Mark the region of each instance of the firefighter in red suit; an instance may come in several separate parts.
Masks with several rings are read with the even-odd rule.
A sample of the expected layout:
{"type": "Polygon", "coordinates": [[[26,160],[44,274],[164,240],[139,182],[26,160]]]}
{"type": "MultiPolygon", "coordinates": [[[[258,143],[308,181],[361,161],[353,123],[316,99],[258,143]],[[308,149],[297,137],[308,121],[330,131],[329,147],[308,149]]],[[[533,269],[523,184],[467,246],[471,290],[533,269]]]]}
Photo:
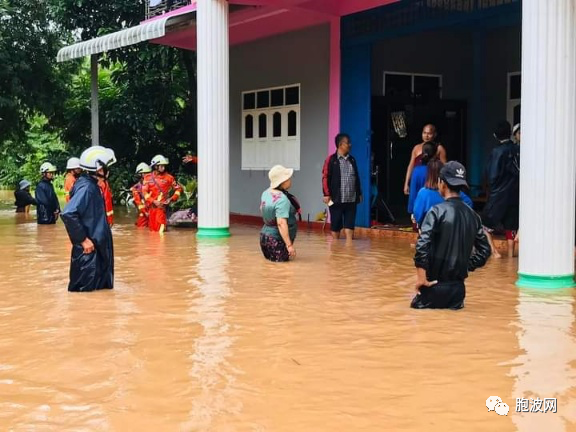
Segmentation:
{"type": "Polygon", "coordinates": [[[99,185],[105,203],[106,219],[110,227],[112,227],[114,223],[113,195],[107,179],[108,178],[99,178],[98,183],[98,187],[99,185]]]}
{"type": "Polygon", "coordinates": [[[148,227],[149,221],[149,209],[146,205],[146,201],[143,192],[143,187],[149,180],[152,171],[149,165],[145,163],[140,163],[136,169],[136,175],[140,176],[139,181],[131,189],[134,201],[134,203],[138,210],[138,217],[136,223],[136,227],[148,227]]]}
{"type": "Polygon", "coordinates": [[[166,166],[169,164],[168,159],[161,155],[156,155],[152,160],[150,164],[153,170],[142,189],[147,205],[150,209],[149,216],[149,230],[162,233],[165,231],[167,222],[166,213],[166,206],[178,200],[182,192],[182,187],[176,182],[175,178],[166,171],[166,166]],[[170,196],[171,190],[174,193],[170,196]]]}

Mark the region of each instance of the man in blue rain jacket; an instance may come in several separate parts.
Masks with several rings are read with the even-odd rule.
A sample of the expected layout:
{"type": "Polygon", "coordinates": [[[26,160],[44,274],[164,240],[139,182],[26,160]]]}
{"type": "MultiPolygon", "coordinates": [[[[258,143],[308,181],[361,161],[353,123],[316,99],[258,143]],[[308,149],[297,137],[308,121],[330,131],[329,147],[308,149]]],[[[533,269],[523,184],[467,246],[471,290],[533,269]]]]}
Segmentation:
{"type": "Polygon", "coordinates": [[[55,166],[49,162],[46,162],[41,165],[40,170],[42,177],[41,181],[37,185],[35,191],[35,197],[37,204],[37,224],[55,224],[60,213],[60,205],[52,183],[54,175],[57,170],[55,166]]]}
{"type": "Polygon", "coordinates": [[[102,147],[96,146],[84,151],[80,159],[81,168],[87,172],[77,179],[70,193],[71,198],[61,215],[73,246],[71,256],[69,291],[82,292],[113,288],[114,280],[114,265],[112,232],[106,218],[104,199],[98,185],[98,179],[106,177],[109,166],[116,162],[113,150],[102,147]]]}

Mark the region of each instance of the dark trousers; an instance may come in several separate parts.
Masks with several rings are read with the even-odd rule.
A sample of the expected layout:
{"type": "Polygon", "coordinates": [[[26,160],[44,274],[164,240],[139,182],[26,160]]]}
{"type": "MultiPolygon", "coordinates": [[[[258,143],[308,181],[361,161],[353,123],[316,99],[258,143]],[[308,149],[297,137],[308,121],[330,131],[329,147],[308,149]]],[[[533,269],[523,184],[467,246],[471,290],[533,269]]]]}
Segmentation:
{"type": "Polygon", "coordinates": [[[456,310],[464,307],[465,291],[465,285],[463,281],[455,281],[453,282],[440,282],[433,286],[429,287],[422,287],[419,294],[415,296],[411,303],[411,308],[424,309],[428,308],[433,309],[451,309],[456,310]]]}

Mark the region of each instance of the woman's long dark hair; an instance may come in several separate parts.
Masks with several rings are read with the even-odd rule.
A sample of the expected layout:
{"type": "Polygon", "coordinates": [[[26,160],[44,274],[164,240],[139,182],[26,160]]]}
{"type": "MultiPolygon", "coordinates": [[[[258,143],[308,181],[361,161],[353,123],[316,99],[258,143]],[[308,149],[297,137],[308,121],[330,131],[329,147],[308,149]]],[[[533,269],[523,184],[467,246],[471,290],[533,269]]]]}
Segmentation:
{"type": "Polygon", "coordinates": [[[427,165],[429,161],[437,157],[438,149],[438,144],[434,142],[427,142],[423,144],[422,151],[422,163],[423,165],[427,165]]]}
{"type": "Polygon", "coordinates": [[[440,174],[441,168],[443,167],[443,163],[436,157],[434,157],[428,161],[427,166],[427,175],[425,185],[426,188],[433,189],[438,189],[438,182],[440,174]]]}

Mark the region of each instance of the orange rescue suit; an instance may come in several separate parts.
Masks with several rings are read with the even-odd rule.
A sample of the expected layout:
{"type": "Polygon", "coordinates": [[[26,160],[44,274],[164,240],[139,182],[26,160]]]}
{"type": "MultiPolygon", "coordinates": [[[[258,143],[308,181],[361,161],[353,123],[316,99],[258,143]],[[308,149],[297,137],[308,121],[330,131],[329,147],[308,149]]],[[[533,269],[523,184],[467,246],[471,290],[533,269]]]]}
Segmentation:
{"type": "Polygon", "coordinates": [[[114,223],[114,218],[113,199],[112,192],[109,185],[108,181],[104,179],[99,179],[98,184],[100,188],[105,203],[105,207],[107,222],[111,227],[114,223]]]}
{"type": "Polygon", "coordinates": [[[182,192],[182,188],[171,174],[154,172],[149,176],[142,189],[145,200],[147,205],[150,209],[149,216],[149,229],[153,231],[165,232],[167,222],[166,217],[166,207],[170,202],[174,202],[178,200],[182,192]],[[166,204],[163,206],[157,207],[155,202],[160,202],[166,204]],[[173,195],[169,198],[170,190],[174,191],[173,195]]]}
{"type": "Polygon", "coordinates": [[[76,177],[72,172],[68,172],[65,178],[64,188],[65,192],[65,199],[66,203],[68,203],[70,199],[70,192],[77,178],[76,177]]]}
{"type": "Polygon", "coordinates": [[[130,188],[133,196],[134,203],[138,210],[138,217],[136,223],[135,223],[137,227],[147,227],[149,224],[149,208],[146,204],[143,192],[143,188],[144,184],[148,181],[151,174],[145,174],[142,180],[130,188]]]}

